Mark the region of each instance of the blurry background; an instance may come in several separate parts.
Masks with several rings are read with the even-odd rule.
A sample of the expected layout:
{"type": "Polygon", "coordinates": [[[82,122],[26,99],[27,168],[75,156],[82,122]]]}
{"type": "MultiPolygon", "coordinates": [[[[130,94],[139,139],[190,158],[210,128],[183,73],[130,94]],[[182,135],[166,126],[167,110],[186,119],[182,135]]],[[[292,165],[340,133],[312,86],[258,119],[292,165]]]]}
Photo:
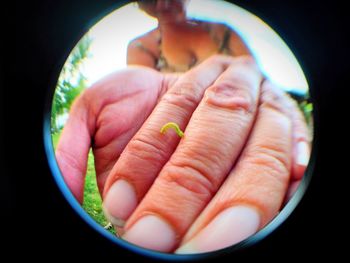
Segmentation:
{"type": "MultiPolygon", "coordinates": [[[[84,90],[103,77],[126,66],[127,45],[133,39],[157,27],[157,20],[140,11],[135,3],[131,3],[109,14],[93,26],[78,43],[69,55],[58,80],[52,106],[51,123],[51,130],[54,147],[56,147],[62,129],[67,119],[70,107],[75,98],[84,90]]],[[[223,1],[211,0],[190,0],[187,7],[188,18],[225,23],[238,32],[250,48],[262,70],[270,79],[286,91],[308,97],[308,85],[302,69],[291,51],[279,36],[259,18],[239,7],[223,1]]],[[[104,226],[107,224],[101,208],[101,199],[97,190],[92,152],[90,152],[85,187],[83,207],[97,222],[104,226]]],[[[299,105],[309,122],[311,117],[312,105],[306,101],[301,101],[299,105]]]]}

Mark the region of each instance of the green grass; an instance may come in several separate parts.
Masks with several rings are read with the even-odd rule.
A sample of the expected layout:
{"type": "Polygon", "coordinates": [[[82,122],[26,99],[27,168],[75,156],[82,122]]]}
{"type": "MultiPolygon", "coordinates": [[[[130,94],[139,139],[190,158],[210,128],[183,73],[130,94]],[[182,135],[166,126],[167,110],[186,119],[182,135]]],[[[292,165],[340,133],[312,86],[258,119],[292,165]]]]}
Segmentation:
{"type": "MultiPolygon", "coordinates": [[[[83,207],[86,212],[98,223],[103,226],[106,226],[108,222],[105,217],[102,210],[102,202],[101,197],[99,193],[96,180],[96,176],[94,164],[94,159],[91,149],[88,158],[88,163],[86,176],[84,190],[84,198],[83,207]]],[[[53,145],[55,149],[59,140],[60,133],[56,133],[52,135],[53,145]]],[[[115,233],[114,229],[110,229],[110,232],[115,233]]]]}

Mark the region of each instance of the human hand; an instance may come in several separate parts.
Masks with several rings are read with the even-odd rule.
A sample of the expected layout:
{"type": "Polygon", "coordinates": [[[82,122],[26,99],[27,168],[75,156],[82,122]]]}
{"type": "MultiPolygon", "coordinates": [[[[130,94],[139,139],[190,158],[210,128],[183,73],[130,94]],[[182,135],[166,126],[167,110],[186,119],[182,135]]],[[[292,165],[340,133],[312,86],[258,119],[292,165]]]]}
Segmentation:
{"type": "MultiPolygon", "coordinates": [[[[178,78],[178,74],[162,74],[154,70],[144,67],[131,67],[122,71],[117,72],[108,76],[83,92],[75,101],[70,111],[69,118],[64,128],[56,149],[56,158],[65,181],[75,197],[81,204],[83,200],[83,192],[84,182],[87,166],[87,160],[89,149],[93,150],[98,187],[101,194],[103,190],[106,178],[126,145],[141,126],[163,95],[178,78]]],[[[224,69],[224,65],[228,64],[228,58],[218,56],[211,59],[201,67],[196,77],[201,78],[200,83],[205,86],[210,85],[224,69]],[[213,65],[209,65],[214,61],[213,65]]]]}
{"type": "MultiPolygon", "coordinates": [[[[263,185],[258,185],[254,190],[242,179],[240,184],[231,179],[233,173],[243,166],[242,178],[250,178],[249,171],[254,171],[254,165],[238,165],[247,159],[243,153],[239,156],[244,147],[246,152],[250,145],[259,145],[259,140],[253,138],[253,134],[269,134],[265,127],[276,125],[278,118],[273,120],[267,117],[264,123],[258,126],[260,113],[256,119],[256,112],[266,108],[279,112],[293,127],[293,131],[278,134],[278,129],[272,129],[271,134],[277,136],[271,143],[280,143],[285,146],[279,153],[286,161],[293,159],[292,170],[293,178],[300,179],[305,168],[304,164],[298,165],[296,146],[298,141],[307,141],[306,128],[298,111],[291,102],[277,91],[265,93],[276,100],[265,106],[262,95],[260,105],[258,101],[262,77],[254,64],[244,59],[235,60],[222,57],[216,57],[180,77],[163,78],[153,71],[147,72],[147,78],[154,79],[154,91],[147,91],[139,84],[140,95],[145,92],[151,96],[143,101],[151,109],[139,119],[142,109],[129,115],[131,124],[136,118],[138,124],[134,130],[132,125],[127,126],[125,141],[118,132],[111,136],[118,125],[113,127],[114,117],[120,117],[118,109],[126,114],[130,102],[119,105],[121,101],[118,97],[111,99],[114,111],[99,110],[104,100],[110,98],[110,93],[121,88],[117,85],[105,85],[114,81],[105,81],[81,97],[72,111],[72,117],[68,123],[63,134],[58,148],[59,164],[66,181],[76,196],[82,196],[83,170],[73,168],[86,166],[86,158],[80,158],[81,150],[88,151],[90,138],[94,138],[94,151],[97,171],[103,171],[97,173],[100,191],[102,190],[106,177],[110,172],[104,191],[104,207],[112,222],[121,226],[134,210],[157,177],[151,189],[126,224],[125,239],[142,246],[167,252],[172,251],[192,238],[197,233],[217,214],[237,199],[234,193],[246,190],[248,200],[255,196],[251,202],[257,209],[266,208],[259,220],[259,229],[279,209],[288,184],[290,169],[279,176],[285,179],[279,185],[268,176],[265,190],[276,191],[277,200],[266,206],[266,202],[273,197],[260,192],[263,185]],[[155,232],[149,227],[149,233],[135,229],[137,219],[149,214],[158,214],[152,219],[165,218],[170,222],[163,224],[158,222],[155,232]],[[185,137],[179,144],[179,138],[172,131],[162,136],[159,132],[160,127],[170,121],[176,121],[182,128],[186,127],[185,137]],[[95,146],[98,138],[102,141],[106,138],[119,146],[118,151],[114,157],[110,147],[105,147],[101,154],[95,146]],[[123,149],[133,135],[140,127],[152,109],[157,103],[157,96],[162,97],[152,114],[126,147],[122,155],[118,158],[123,149]],[[225,193],[225,185],[237,187],[237,191],[226,191],[225,198],[219,197],[225,193]],[[238,158],[237,164],[217,193],[216,192],[238,158]],[[79,128],[85,140],[73,138],[79,128]],[[73,179],[76,174],[81,178],[76,189],[73,179]],[[111,166],[104,166],[103,162],[110,156],[114,158],[109,158],[111,166]],[[66,157],[67,151],[79,161],[72,163],[73,158],[66,157]],[[104,136],[97,136],[96,127],[98,131],[105,131],[104,136]],[[167,240],[159,240],[164,234],[169,233],[167,240]],[[102,122],[101,126],[96,125],[96,120],[110,120],[102,122]],[[170,227],[171,231],[161,230],[161,226],[170,227]],[[294,110],[282,111],[286,105],[294,110]],[[255,120],[256,122],[249,138],[249,132],[255,120]],[[292,144],[287,147],[289,138],[292,144]],[[125,180],[115,183],[120,178],[125,180]],[[96,93],[100,97],[97,102],[96,93]],[[207,209],[200,213],[206,205],[207,209]],[[151,98],[151,104],[146,103],[151,98]],[[167,94],[161,96],[168,89],[167,94]],[[110,170],[117,159],[115,166],[110,170]],[[206,95],[202,98],[206,89],[206,95]]],[[[211,230],[212,234],[216,234],[205,247],[196,245],[194,249],[188,244],[177,250],[179,253],[190,252],[194,253],[221,248],[237,242],[243,236],[235,235],[236,240],[227,240],[223,244],[214,239],[222,238],[220,231],[211,230]],[[210,249],[210,244],[218,246],[210,249]]],[[[260,158],[256,158],[260,163],[265,174],[274,170],[265,159],[269,156],[274,160],[273,152],[269,152],[260,158]]],[[[116,76],[118,83],[125,78],[124,73],[116,76]]],[[[132,94],[134,84],[128,83],[128,89],[132,94]]],[[[266,87],[265,83],[261,90],[272,90],[266,87]]],[[[130,74],[126,79],[132,79],[130,74]]]]}
{"type": "Polygon", "coordinates": [[[230,59],[232,60],[212,85],[199,85],[197,76],[192,71],[181,76],[163,97],[150,116],[130,142],[113,168],[107,180],[104,191],[104,209],[110,220],[115,226],[124,227],[122,233],[125,240],[147,248],[165,252],[188,253],[197,253],[219,249],[236,243],[255,233],[273,219],[282,207],[285,197],[289,198],[303,175],[309,157],[308,132],[302,116],[295,103],[286,95],[263,79],[261,74],[254,62],[248,58],[230,59]],[[186,126],[185,137],[181,140],[173,131],[163,135],[158,131],[168,121],[176,122],[183,130],[186,126]]]}

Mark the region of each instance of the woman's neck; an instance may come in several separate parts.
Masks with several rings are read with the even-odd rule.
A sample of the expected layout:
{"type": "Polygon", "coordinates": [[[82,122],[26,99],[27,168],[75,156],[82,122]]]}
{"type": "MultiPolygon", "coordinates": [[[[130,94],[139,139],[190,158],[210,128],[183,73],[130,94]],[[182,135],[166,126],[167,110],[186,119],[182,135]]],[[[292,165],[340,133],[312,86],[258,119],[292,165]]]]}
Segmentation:
{"type": "Polygon", "coordinates": [[[180,13],[168,15],[162,15],[158,16],[158,23],[160,27],[166,27],[170,25],[174,25],[185,24],[187,20],[186,14],[182,12],[180,12],[180,13]]]}

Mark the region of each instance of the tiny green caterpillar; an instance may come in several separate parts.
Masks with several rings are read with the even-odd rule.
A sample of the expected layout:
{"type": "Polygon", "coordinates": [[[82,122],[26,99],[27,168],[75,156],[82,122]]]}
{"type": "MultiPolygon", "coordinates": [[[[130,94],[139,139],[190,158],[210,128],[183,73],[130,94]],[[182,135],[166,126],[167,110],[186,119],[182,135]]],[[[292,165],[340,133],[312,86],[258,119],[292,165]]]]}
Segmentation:
{"type": "Polygon", "coordinates": [[[179,129],[179,125],[173,122],[169,122],[165,124],[160,130],[160,131],[163,135],[169,128],[173,128],[177,134],[178,136],[182,138],[184,135],[183,131],[181,131],[180,127],[179,129]]]}

